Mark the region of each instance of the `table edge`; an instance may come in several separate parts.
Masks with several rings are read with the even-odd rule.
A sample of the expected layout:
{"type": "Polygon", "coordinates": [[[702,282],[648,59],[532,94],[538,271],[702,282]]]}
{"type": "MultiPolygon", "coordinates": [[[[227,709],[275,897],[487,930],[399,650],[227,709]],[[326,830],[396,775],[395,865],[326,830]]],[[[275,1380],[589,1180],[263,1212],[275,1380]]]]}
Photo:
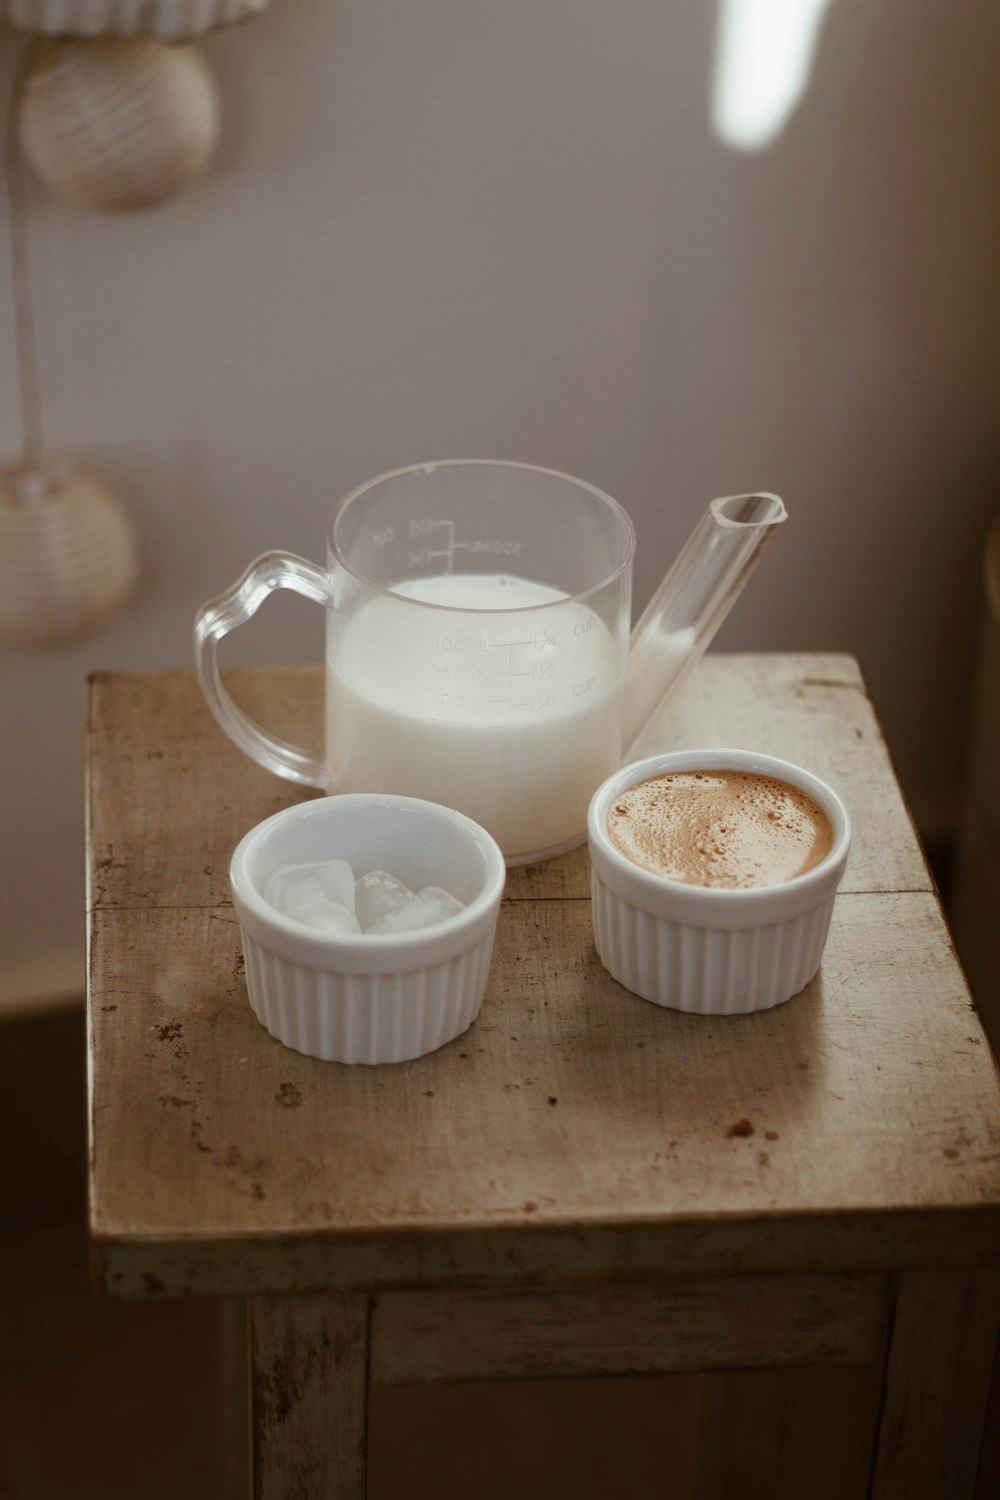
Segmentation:
{"type": "Polygon", "coordinates": [[[966,1206],[845,1213],[841,1211],[705,1218],[590,1226],[577,1223],[476,1225],[429,1233],[418,1226],[375,1234],[361,1230],[302,1238],[294,1232],[193,1238],[113,1235],[90,1228],[91,1268],[96,1285],[106,1294],[127,1299],[193,1295],[247,1295],[303,1291],[375,1291],[406,1287],[522,1286],[620,1281],[652,1281],[682,1277],[889,1271],[924,1268],[973,1269],[1000,1265],[1000,1202],[966,1206]]]}

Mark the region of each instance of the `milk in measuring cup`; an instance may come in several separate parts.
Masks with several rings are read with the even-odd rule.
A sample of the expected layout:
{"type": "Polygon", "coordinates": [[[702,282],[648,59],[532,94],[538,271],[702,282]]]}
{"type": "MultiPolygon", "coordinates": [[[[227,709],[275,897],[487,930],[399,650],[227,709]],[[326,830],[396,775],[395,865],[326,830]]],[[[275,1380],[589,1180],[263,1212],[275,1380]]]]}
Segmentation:
{"type": "Polygon", "coordinates": [[[608,628],[592,610],[548,586],[507,575],[446,575],[394,583],[392,593],[368,599],[346,622],[332,610],[328,635],[327,756],[337,791],[381,790],[438,801],[471,816],[492,834],[508,858],[552,850],[584,833],[589,796],[619,763],[621,663],[608,628]],[[444,607],[436,610],[415,608],[406,599],[444,607]]]}

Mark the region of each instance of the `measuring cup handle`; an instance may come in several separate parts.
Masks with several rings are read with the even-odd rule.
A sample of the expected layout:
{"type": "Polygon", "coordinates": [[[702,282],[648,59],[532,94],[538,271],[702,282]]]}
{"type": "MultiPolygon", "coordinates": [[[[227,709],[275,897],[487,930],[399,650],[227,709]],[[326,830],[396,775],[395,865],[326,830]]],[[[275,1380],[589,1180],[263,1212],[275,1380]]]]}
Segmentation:
{"type": "Polygon", "coordinates": [[[330,586],[326,572],[294,554],[270,551],[254,560],[237,584],[204,605],[197,614],[194,627],[196,669],[210,711],[235,744],[262,767],[292,782],[331,790],[331,778],[326,764],[319,758],[265,731],[233,702],[222,683],[217,660],[217,645],[226,634],[252,617],[266,597],[276,588],[288,588],[327,607],[330,602],[330,586]]]}

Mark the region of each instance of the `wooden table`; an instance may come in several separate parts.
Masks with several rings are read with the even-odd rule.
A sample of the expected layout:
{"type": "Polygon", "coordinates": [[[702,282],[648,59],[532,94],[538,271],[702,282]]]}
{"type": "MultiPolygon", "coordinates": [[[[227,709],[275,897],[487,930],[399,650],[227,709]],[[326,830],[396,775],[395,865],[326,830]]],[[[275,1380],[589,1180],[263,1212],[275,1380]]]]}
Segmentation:
{"type": "MultiPolygon", "coordinates": [[[[238,837],[268,814],[307,795],[254,767],[215,728],[190,672],[101,674],[90,683],[89,800],[91,1232],[94,1273],[106,1292],[130,1298],[235,1293],[251,1302],[255,1494],[357,1497],[365,1493],[367,1395],[369,1383],[563,1374],[803,1367],[838,1361],[878,1370],[878,1400],[859,1439],[853,1494],[950,1500],[972,1495],[997,1331],[1000,1236],[1000,1088],[856,663],[841,655],[708,656],[647,738],[644,749],[740,744],[802,762],[839,788],[853,814],[857,836],[819,976],[800,996],[772,1013],[699,1019],[640,1002],[606,975],[591,944],[586,851],[510,873],[489,987],[478,1023],[438,1053],[404,1065],[352,1068],[303,1057],[270,1038],[248,1007],[226,869],[238,837]]],[[[296,741],[318,726],[321,682],[317,669],[264,668],[231,673],[231,690],[252,712],[296,741]]],[[[769,1432],[767,1409],[740,1415],[728,1404],[728,1435],[769,1432]]],[[[708,1462],[699,1496],[728,1494],[730,1458],[708,1462]]],[[[776,1442],[769,1473],[782,1471],[776,1442]]]]}

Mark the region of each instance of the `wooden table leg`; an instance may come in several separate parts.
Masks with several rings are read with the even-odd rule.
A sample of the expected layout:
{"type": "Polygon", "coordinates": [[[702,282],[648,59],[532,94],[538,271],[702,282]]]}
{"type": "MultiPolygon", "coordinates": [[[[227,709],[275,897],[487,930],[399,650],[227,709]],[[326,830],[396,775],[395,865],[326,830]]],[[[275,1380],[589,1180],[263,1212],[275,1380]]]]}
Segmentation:
{"type": "Polygon", "coordinates": [[[1000,1321],[1000,1276],[993,1272],[914,1271],[900,1275],[888,1354],[883,1407],[873,1474],[870,1500],[969,1500],[974,1495],[985,1413],[1000,1321]]]}
{"type": "Polygon", "coordinates": [[[368,1298],[356,1295],[297,1296],[255,1297],[251,1311],[252,1453],[254,1500],[364,1500],[366,1492],[366,1463],[368,1372],[368,1298]]]}

